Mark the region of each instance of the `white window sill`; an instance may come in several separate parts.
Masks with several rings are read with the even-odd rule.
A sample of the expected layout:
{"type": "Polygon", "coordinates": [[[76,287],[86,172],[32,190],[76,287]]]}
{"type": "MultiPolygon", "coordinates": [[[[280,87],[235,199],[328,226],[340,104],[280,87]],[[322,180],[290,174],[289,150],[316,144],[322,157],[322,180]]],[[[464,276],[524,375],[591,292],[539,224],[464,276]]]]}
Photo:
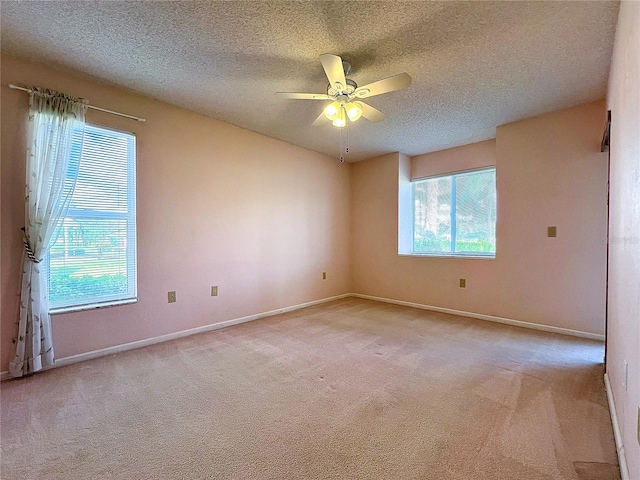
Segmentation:
{"type": "Polygon", "coordinates": [[[68,307],[52,308],[49,313],[52,315],[61,314],[79,311],[110,307],[121,305],[125,305],[130,304],[137,303],[137,298],[130,298],[132,299],[127,299],[83,305],[74,306],[68,307]]]}
{"type": "Polygon", "coordinates": [[[417,253],[398,253],[399,256],[409,257],[428,258],[435,258],[458,259],[476,259],[491,260],[495,260],[496,256],[494,255],[475,255],[453,254],[439,254],[417,253]]]}

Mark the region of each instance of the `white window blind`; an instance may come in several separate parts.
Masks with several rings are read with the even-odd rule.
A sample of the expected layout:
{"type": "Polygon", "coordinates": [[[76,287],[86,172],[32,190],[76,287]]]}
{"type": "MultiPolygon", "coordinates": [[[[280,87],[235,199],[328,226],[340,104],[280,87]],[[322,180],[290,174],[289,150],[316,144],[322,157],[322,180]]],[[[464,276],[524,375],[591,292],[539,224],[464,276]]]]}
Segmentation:
{"type": "Polygon", "coordinates": [[[421,254],[463,255],[476,255],[495,256],[496,246],[495,228],[496,222],[496,199],[495,168],[419,180],[413,183],[413,252],[421,254]]]}
{"type": "Polygon", "coordinates": [[[46,262],[48,269],[50,310],[55,311],[86,308],[136,301],[136,265],[135,138],[133,134],[107,129],[87,124],[83,132],[75,132],[71,153],[71,168],[78,168],[78,178],[67,215],[58,228],[46,262]]]}

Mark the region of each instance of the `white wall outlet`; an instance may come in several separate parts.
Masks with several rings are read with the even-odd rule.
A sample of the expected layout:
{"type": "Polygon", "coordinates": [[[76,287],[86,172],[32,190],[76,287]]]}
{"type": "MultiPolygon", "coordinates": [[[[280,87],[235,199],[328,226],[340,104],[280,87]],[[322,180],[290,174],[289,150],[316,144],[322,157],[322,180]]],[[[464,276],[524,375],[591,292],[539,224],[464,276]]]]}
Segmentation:
{"type": "Polygon", "coordinates": [[[212,286],[211,289],[211,296],[218,296],[218,286],[212,286]]]}

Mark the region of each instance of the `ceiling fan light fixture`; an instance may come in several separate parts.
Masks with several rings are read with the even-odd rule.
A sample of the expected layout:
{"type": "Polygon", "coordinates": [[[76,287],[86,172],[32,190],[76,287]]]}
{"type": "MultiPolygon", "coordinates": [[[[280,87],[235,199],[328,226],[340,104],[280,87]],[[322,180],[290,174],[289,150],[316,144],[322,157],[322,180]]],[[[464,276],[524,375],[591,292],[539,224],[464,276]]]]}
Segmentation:
{"type": "Polygon", "coordinates": [[[331,103],[323,110],[325,115],[329,120],[334,121],[339,117],[341,108],[341,104],[339,102],[335,101],[331,103]]]}
{"type": "Polygon", "coordinates": [[[346,104],[346,112],[349,119],[353,122],[357,121],[361,117],[362,113],[362,108],[359,102],[350,102],[346,104]]]}
{"type": "Polygon", "coordinates": [[[333,126],[340,128],[345,127],[347,123],[347,116],[346,109],[341,105],[337,116],[333,121],[333,126]]]}

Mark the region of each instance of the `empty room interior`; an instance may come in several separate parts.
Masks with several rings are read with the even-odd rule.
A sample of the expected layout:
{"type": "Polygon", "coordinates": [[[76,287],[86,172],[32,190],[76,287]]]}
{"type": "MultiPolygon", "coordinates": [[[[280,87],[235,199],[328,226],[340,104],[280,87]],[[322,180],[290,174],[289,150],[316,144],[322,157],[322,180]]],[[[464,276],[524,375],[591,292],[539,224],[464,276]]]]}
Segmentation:
{"type": "Polygon", "coordinates": [[[1,13],[0,456],[2,479],[251,479],[640,480],[640,2],[186,1],[1,1],[1,13]]]}

